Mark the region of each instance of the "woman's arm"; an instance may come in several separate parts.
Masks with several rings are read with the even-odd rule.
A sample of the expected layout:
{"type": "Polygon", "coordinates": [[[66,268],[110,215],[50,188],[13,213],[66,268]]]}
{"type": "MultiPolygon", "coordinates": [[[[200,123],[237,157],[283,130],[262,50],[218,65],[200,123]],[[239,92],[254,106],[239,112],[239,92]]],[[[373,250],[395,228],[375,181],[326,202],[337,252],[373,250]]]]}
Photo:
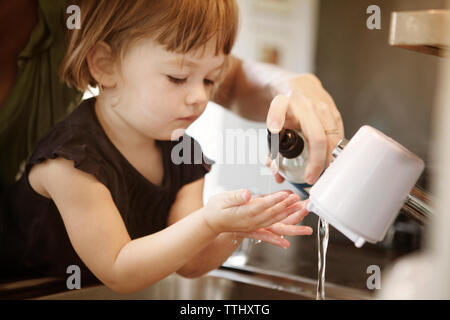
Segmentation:
{"type": "Polygon", "coordinates": [[[234,56],[230,56],[230,64],[226,75],[216,91],[212,100],[227,109],[249,120],[264,122],[267,116],[270,104],[274,97],[278,94],[288,94],[287,88],[282,86],[286,80],[296,75],[268,64],[258,63],[242,60],[234,56]]]}
{"type": "MultiPolygon", "coordinates": [[[[184,277],[191,278],[198,277],[220,266],[233,252],[239,245],[242,240],[237,238],[235,242],[232,233],[221,233],[205,248],[194,257],[190,261],[176,272],[184,277]]],[[[168,224],[171,225],[203,207],[203,197],[204,177],[184,186],[178,191],[176,199],[172,207],[169,215],[168,224]]]]}

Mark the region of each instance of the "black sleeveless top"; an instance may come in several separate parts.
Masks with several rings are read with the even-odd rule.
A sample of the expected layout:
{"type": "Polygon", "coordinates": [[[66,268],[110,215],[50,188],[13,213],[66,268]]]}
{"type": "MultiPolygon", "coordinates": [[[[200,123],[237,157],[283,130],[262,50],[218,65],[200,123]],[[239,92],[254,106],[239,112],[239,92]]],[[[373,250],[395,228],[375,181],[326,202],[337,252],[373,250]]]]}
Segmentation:
{"type": "MultiPolygon", "coordinates": [[[[70,242],[61,217],[53,201],[36,193],[29,184],[28,175],[32,166],[45,160],[60,157],[73,161],[76,168],[93,175],[109,189],[113,200],[121,215],[131,238],[135,239],[164,229],[167,225],[168,214],[178,191],[182,186],[203,177],[211,168],[213,161],[204,156],[197,141],[185,134],[179,141],[155,141],[162,151],[164,170],[164,178],[161,186],[155,185],[139,173],[116,148],[107,137],[96,116],[95,109],[95,97],[83,101],[77,109],[63,121],[59,123],[42,139],[26,164],[24,173],[18,181],[3,193],[3,205],[0,211],[2,227],[0,231],[0,277],[7,275],[67,277],[67,266],[74,265],[80,266],[82,278],[89,281],[95,278],[77,255],[70,242]],[[176,165],[171,159],[172,148],[181,142],[192,147],[191,159],[176,165]],[[202,155],[202,160],[198,162],[198,154],[202,155]],[[193,162],[196,153],[197,162],[193,162]]],[[[185,159],[182,149],[178,154],[185,159]]]]}

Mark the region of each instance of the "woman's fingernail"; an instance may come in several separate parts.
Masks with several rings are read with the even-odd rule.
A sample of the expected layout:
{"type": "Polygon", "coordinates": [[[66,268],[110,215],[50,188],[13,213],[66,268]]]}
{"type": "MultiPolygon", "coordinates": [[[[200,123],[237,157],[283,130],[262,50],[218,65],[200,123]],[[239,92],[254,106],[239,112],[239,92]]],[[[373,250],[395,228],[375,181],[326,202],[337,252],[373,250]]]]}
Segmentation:
{"type": "Polygon", "coordinates": [[[275,162],[276,161],[272,161],[270,167],[272,174],[276,175],[277,173],[278,175],[279,170],[275,162]]]}
{"type": "Polygon", "coordinates": [[[276,121],[275,121],[271,122],[271,123],[269,128],[270,132],[275,134],[279,133],[281,129],[280,127],[280,123],[276,121]]]}

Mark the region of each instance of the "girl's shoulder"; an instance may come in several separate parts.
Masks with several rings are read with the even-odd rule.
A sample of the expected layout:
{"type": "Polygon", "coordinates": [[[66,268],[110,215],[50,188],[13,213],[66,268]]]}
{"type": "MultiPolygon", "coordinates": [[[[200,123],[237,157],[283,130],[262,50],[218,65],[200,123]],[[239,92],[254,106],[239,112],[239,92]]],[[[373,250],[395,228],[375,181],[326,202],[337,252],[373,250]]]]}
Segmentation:
{"type": "Polygon", "coordinates": [[[33,165],[40,163],[48,159],[55,159],[59,157],[74,161],[75,166],[83,171],[93,174],[102,182],[106,183],[105,178],[99,172],[105,164],[105,160],[110,152],[110,143],[106,136],[102,131],[95,114],[95,98],[91,98],[83,101],[69,116],[54,126],[39,142],[27,162],[25,168],[25,173],[28,174],[33,165]]]}
{"type": "Polygon", "coordinates": [[[58,131],[60,135],[64,132],[70,133],[71,135],[76,134],[82,135],[91,134],[97,134],[101,131],[101,127],[99,122],[96,116],[95,109],[95,97],[83,100],[66,118],[59,122],[51,129],[47,135],[47,137],[54,131],[58,131]]]}
{"type": "Polygon", "coordinates": [[[91,98],[83,101],[81,103],[70,115],[63,120],[59,122],[40,140],[31,157],[30,160],[38,158],[43,154],[56,151],[60,149],[66,152],[72,151],[77,153],[81,153],[91,146],[101,143],[107,138],[102,135],[101,127],[95,115],[95,98],[91,98]]]}

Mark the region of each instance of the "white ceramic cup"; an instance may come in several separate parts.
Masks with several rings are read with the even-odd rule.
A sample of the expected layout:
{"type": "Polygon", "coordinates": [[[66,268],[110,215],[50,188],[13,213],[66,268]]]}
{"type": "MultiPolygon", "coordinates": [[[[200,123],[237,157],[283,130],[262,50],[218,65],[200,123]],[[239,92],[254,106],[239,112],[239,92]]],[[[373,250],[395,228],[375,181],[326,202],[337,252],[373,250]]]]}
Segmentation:
{"type": "Polygon", "coordinates": [[[318,215],[355,243],[355,246],[360,247],[366,242],[375,243],[383,240],[390,226],[395,219],[424,168],[424,162],[397,142],[370,126],[363,126],[357,132],[339,155],[330,165],[311,189],[308,210],[318,215]]]}

